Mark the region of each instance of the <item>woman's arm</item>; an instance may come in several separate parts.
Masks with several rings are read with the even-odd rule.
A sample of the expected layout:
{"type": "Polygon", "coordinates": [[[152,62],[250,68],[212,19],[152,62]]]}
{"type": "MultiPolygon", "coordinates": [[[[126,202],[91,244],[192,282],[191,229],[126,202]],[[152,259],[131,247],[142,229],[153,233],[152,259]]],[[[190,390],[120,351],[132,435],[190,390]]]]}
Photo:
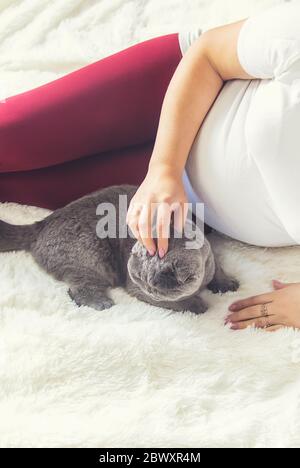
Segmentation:
{"type": "Polygon", "coordinates": [[[141,241],[152,255],[156,252],[156,246],[152,238],[151,225],[155,210],[151,209],[154,205],[157,209],[157,245],[160,257],[164,256],[168,248],[168,239],[167,235],[170,222],[171,210],[176,208],[182,213],[181,222],[179,228],[183,228],[186,215],[185,205],[187,201],[182,182],[182,175],[187,158],[195,137],[204,119],[215,100],[225,81],[236,78],[243,79],[252,79],[242,68],[238,60],[237,51],[237,43],[239,32],[245,20],[208,30],[193,43],[181,60],[171,80],[163,102],[155,144],[146,177],[136,193],[130,204],[127,216],[127,223],[137,239],[141,241]]]}
{"type": "Polygon", "coordinates": [[[240,29],[245,20],[236,23],[212,29],[205,32],[194,42],[183,57],[176,70],[170,83],[164,99],[157,135],[151,160],[150,167],[163,163],[182,173],[185,165],[188,154],[194,139],[205,117],[216,98],[225,81],[235,78],[246,79],[252,78],[244,71],[239,63],[237,55],[237,40],[240,29]]]}

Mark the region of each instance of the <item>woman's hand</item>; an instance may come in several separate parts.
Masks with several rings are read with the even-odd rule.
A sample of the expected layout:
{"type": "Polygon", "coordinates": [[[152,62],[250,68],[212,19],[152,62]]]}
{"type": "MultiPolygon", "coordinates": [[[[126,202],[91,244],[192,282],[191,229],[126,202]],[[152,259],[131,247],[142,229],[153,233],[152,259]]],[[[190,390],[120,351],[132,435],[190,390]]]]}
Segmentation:
{"type": "Polygon", "coordinates": [[[229,308],[231,313],[227,317],[225,323],[230,324],[230,328],[234,330],[246,329],[249,325],[258,328],[264,328],[268,331],[275,331],[284,327],[300,328],[300,283],[294,283],[284,284],[274,279],[273,284],[275,291],[241,300],[233,303],[229,308]]]}
{"type": "Polygon", "coordinates": [[[131,201],[128,209],[126,221],[133,234],[147,249],[150,255],[154,255],[157,249],[160,259],[165,255],[168,249],[168,241],[171,216],[172,212],[175,212],[174,221],[175,228],[181,232],[183,231],[187,213],[187,199],[182,180],[182,175],[173,171],[171,168],[161,165],[153,169],[149,169],[146,177],[138,189],[131,201]],[[153,220],[156,213],[156,225],[157,247],[153,239],[153,220]]]}

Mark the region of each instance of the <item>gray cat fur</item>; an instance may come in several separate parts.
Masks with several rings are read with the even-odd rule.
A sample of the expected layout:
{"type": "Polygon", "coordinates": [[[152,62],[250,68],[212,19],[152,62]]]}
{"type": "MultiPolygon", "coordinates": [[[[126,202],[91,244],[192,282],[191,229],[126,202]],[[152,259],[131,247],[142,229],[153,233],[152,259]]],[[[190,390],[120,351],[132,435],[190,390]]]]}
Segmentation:
{"type": "Polygon", "coordinates": [[[116,209],[117,221],[119,217],[119,195],[128,195],[128,205],[138,187],[126,185],[105,188],[74,201],[62,208],[56,210],[44,219],[31,225],[13,225],[0,220],[0,251],[24,250],[30,252],[38,265],[55,278],[66,283],[69,287],[69,295],[79,306],[84,305],[100,310],[111,307],[114,303],[108,295],[109,288],[124,287],[129,294],[147,303],[176,311],[190,311],[198,314],[206,311],[207,305],[200,296],[205,286],[215,292],[235,291],[238,287],[238,282],[226,275],[214,257],[211,247],[205,236],[202,247],[195,249],[185,249],[187,238],[177,238],[172,230],[167,254],[161,260],[157,254],[152,258],[143,246],[132,237],[98,238],[96,229],[99,218],[95,213],[99,203],[112,203],[116,209]]]}

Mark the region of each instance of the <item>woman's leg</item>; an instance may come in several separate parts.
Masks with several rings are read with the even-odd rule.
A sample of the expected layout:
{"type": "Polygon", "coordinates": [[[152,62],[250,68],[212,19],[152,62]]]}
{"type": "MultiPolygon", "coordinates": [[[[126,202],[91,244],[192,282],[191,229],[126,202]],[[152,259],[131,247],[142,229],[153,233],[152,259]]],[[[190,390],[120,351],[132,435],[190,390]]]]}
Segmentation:
{"type": "MultiPolygon", "coordinates": [[[[0,172],[21,171],[43,168],[95,154],[124,148],[145,143],[155,139],[163,99],[170,81],[182,56],[178,40],[178,32],[146,40],[100,60],[44,85],[23,93],[8,98],[4,104],[0,104],[0,172]]],[[[128,178],[135,167],[127,164],[128,178]]],[[[5,180],[9,180],[9,176],[4,176],[5,180]]]]}
{"type": "Polygon", "coordinates": [[[111,185],[127,183],[132,184],[140,184],[145,176],[148,164],[154,145],[154,141],[142,145],[100,154],[83,158],[62,164],[41,169],[19,172],[0,173],[0,201],[11,201],[53,209],[63,206],[71,201],[100,188],[111,185]]]}

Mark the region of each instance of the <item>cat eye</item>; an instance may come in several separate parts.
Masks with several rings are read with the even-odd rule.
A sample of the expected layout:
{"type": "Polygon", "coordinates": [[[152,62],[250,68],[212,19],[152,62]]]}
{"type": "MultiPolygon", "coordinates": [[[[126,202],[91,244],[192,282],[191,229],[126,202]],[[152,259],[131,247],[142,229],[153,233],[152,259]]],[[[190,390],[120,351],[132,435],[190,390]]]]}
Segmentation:
{"type": "Polygon", "coordinates": [[[185,283],[191,281],[195,279],[195,276],[193,274],[189,274],[181,280],[183,281],[181,282],[185,283]]]}

